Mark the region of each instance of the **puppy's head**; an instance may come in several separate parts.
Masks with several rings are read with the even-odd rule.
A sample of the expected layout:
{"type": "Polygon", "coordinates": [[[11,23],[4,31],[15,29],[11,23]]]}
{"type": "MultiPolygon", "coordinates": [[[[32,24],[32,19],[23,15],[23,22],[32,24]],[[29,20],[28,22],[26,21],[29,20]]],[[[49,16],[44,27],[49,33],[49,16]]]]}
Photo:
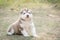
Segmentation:
{"type": "Polygon", "coordinates": [[[21,18],[25,20],[33,18],[32,17],[32,13],[30,9],[24,8],[26,9],[22,9],[21,12],[21,18]]]}

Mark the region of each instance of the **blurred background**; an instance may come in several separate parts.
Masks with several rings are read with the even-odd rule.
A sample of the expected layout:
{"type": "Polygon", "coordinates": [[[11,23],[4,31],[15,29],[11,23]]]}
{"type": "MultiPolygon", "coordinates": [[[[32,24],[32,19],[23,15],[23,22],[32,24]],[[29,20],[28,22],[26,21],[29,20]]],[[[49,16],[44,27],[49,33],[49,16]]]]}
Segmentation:
{"type": "Polygon", "coordinates": [[[0,40],[60,40],[60,0],[0,0],[0,40]],[[17,20],[20,14],[21,13],[19,13],[21,9],[24,9],[22,8],[27,8],[32,10],[32,13],[34,17],[33,17],[35,25],[37,32],[37,34],[41,37],[37,38],[29,37],[25,37],[17,35],[9,36],[5,35],[7,34],[6,30],[7,32],[7,28],[10,27],[8,26],[17,20]]]}
{"type": "Polygon", "coordinates": [[[0,8],[12,7],[15,8],[13,7],[20,8],[24,6],[28,6],[26,5],[30,4],[30,7],[34,5],[39,5],[43,3],[44,4],[49,4],[47,5],[51,4],[55,6],[53,7],[58,7],[59,10],[60,0],[0,0],[0,8]]]}

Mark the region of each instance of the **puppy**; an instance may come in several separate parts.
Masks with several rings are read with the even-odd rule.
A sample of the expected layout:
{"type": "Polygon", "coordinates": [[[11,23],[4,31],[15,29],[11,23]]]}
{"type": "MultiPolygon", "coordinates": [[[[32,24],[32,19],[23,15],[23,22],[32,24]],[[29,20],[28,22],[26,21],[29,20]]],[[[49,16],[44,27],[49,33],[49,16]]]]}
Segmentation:
{"type": "Polygon", "coordinates": [[[8,30],[7,31],[8,36],[9,35],[18,34],[22,34],[24,36],[30,36],[29,33],[29,32],[32,33],[32,36],[37,37],[36,31],[33,21],[33,16],[30,9],[24,8],[26,9],[21,10],[20,14],[21,12],[21,14],[17,21],[9,26],[8,30]],[[29,31],[28,32],[28,30],[29,30],[29,31]]]}

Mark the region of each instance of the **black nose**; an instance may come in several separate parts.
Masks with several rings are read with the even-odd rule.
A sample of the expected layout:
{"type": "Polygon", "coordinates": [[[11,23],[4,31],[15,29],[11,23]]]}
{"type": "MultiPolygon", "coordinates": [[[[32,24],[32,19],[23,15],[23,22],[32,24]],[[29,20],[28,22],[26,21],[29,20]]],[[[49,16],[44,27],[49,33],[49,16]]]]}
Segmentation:
{"type": "Polygon", "coordinates": [[[29,17],[29,15],[26,16],[29,17]]]}

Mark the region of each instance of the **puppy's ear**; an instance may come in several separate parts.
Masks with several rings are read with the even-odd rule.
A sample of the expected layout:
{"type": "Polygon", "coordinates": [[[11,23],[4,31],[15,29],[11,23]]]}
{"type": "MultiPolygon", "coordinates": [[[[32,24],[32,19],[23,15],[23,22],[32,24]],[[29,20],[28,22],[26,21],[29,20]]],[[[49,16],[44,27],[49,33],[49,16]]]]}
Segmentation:
{"type": "Polygon", "coordinates": [[[20,14],[24,13],[22,12],[24,11],[20,11],[20,14]]]}
{"type": "Polygon", "coordinates": [[[24,13],[23,12],[22,8],[20,11],[20,14],[24,13]]]}
{"type": "Polygon", "coordinates": [[[32,13],[32,10],[30,8],[28,12],[31,13],[32,13]]]}
{"type": "Polygon", "coordinates": [[[25,12],[26,9],[24,8],[20,10],[21,15],[24,11],[25,12]]]}

